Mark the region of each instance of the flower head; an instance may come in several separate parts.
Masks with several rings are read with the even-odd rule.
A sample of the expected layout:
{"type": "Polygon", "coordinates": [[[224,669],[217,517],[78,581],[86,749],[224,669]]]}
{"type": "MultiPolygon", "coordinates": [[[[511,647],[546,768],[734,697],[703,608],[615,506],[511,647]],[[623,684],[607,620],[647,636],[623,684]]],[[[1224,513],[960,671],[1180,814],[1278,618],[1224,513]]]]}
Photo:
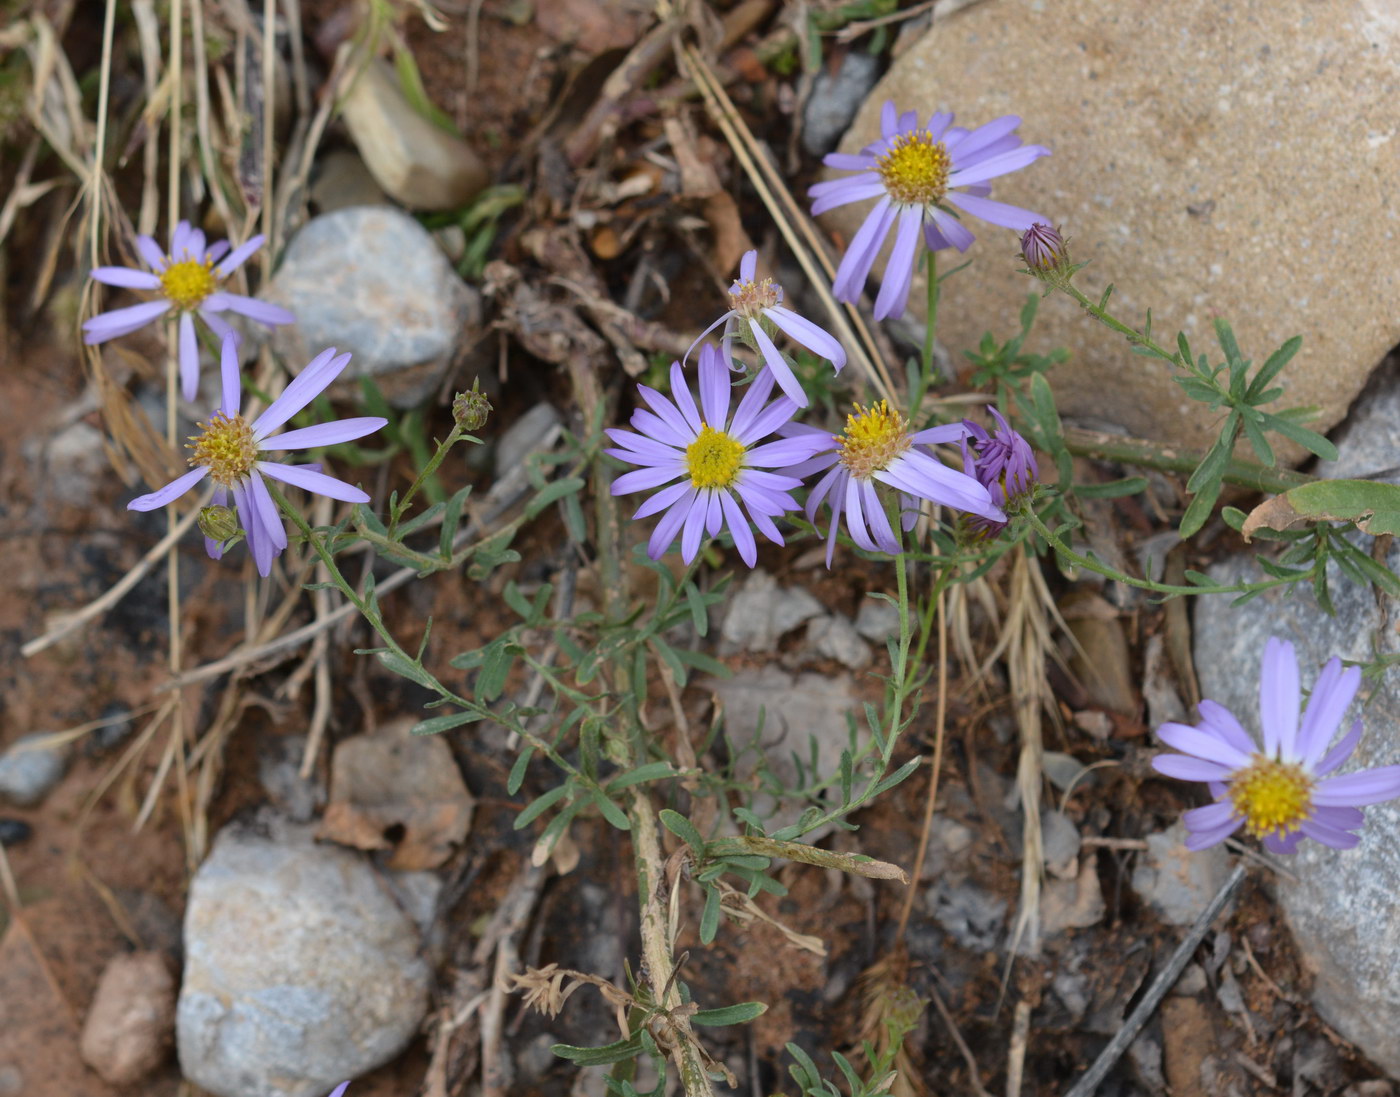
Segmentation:
{"type": "Polygon", "coordinates": [[[814,185],[809,191],[814,216],[836,207],[871,198],[878,199],[842,258],[832,289],[839,301],[857,301],[879,251],[892,229],[896,233],[875,306],[877,320],[903,314],[912,281],[920,235],[929,251],[953,246],[964,252],[975,238],[959,219],[953,207],[1000,226],[1024,231],[1043,218],[1032,212],[988,199],[989,180],[1019,169],[1050,152],[1041,145],[1022,146],[1022,139],[1013,132],[1020,123],[1019,116],[1005,115],[974,130],[952,126],[953,114],[936,111],[922,127],[915,112],[898,113],[892,100],[885,102],[881,118],[882,137],[855,154],[830,153],[824,160],[825,165],[858,174],[814,185]]]}
{"type": "Polygon", "coordinates": [[[1299,723],[1300,691],[1297,659],[1292,644],[1272,637],[1265,646],[1260,687],[1260,721],[1263,733],[1262,751],[1228,709],[1208,699],[1199,703],[1200,727],[1168,723],[1157,730],[1162,740],[1179,752],[1153,757],[1153,768],[1166,776],[1207,783],[1215,802],[1186,812],[1187,848],[1197,850],[1213,846],[1243,827],[1274,853],[1292,853],[1304,836],[1338,849],[1352,848],[1360,839],[1352,832],[1365,821],[1360,807],[1400,796],[1400,765],[1329,776],[1352,755],[1363,729],[1359,717],[1337,743],[1328,750],[1361,683],[1360,668],[1344,668],[1335,656],[1323,667],[1299,723]]]}
{"type": "Polygon", "coordinates": [[[831,362],[838,373],[845,365],[846,353],[837,340],[817,325],[782,305],[783,289],[770,278],[756,279],[757,250],[749,250],[741,259],[740,275],[729,291],[731,308],[705,330],[692,345],[691,349],[719,325],[724,324],[722,343],[726,349],[734,338],[746,337],[756,346],[784,394],[800,408],[808,406],[809,400],[800,383],[774,343],[772,336],[780,331],[801,346],[831,362]]]}
{"type": "Polygon", "coordinates": [[[472,388],[464,392],[460,392],[455,395],[452,406],[453,420],[460,429],[470,432],[478,430],[485,425],[493,408],[487,396],[479,390],[479,379],[474,379],[472,388]]]}
{"type": "Polygon", "coordinates": [[[856,403],[843,432],[838,435],[796,423],[783,432],[807,445],[806,460],[789,471],[798,476],[827,469],[808,497],[805,514],[813,521],[822,502],[828,501],[832,515],[827,536],[827,567],[831,565],[837,532],[843,512],[852,541],[866,551],[900,552],[900,545],[876,486],[879,482],[898,491],[901,521],[905,530],[911,529],[916,516],[914,499],[924,499],[989,519],[1003,521],[1005,517],[986,487],[969,475],[949,468],[923,447],[962,440],[968,430],[961,422],[912,433],[905,417],[883,400],[864,408],[856,403]]]}
{"type": "Polygon", "coordinates": [[[1023,232],[1020,242],[1021,254],[1029,269],[1034,273],[1049,273],[1057,271],[1067,262],[1068,256],[1066,242],[1056,227],[1038,221],[1023,232]]]}
{"type": "Polygon", "coordinates": [[[194,400],[198,389],[199,355],[193,318],[198,315],[221,340],[235,333],[219,313],[229,310],[270,326],[295,322],[291,312],[260,300],[220,290],[219,285],[261,246],[265,238],[258,234],[233,251],[225,240],[207,247],[204,233],[181,220],[173,230],[169,252],[164,254],[150,236],[138,235],[134,244],[150,270],[121,267],[97,267],[91,272],[94,280],[105,284],[157,293],[151,301],[98,314],[84,323],[84,341],[91,346],[135,331],[174,309],[179,315],[178,351],[182,393],[186,400],[194,400]]]}
{"type": "MultiPolygon", "coordinates": [[[[189,441],[191,470],[157,491],[130,501],[128,509],[144,512],[164,507],[207,478],[217,485],[212,505],[225,508],[231,496],[260,575],[269,575],[272,559],[288,546],[284,524],[265,482],[266,477],[339,500],[355,503],[369,502],[368,494],[321,472],[319,465],[288,465],[267,459],[267,450],[292,451],[310,449],[355,440],[383,427],[387,421],[379,417],[351,418],[273,434],[332,383],[352,357],[330,348],[317,355],[270,406],[250,422],[241,414],[241,377],[234,335],[224,337],[221,354],[222,400],[219,408],[189,441]]],[[[206,528],[206,545],[212,558],[220,558],[223,549],[206,528]]]]}
{"type": "MultiPolygon", "coordinates": [[[[1032,492],[1039,473],[1034,453],[1025,438],[1010,425],[995,407],[988,406],[988,411],[997,423],[995,434],[990,434],[981,426],[971,420],[962,421],[968,432],[962,441],[964,470],[986,488],[997,506],[1005,509],[1025,498],[1032,492]]],[[[1005,528],[1005,521],[991,521],[985,518],[976,518],[972,525],[987,535],[995,535],[1005,528]]]]}
{"type": "Polygon", "coordinates": [[[687,564],[696,556],[703,534],[715,535],[727,526],[743,561],[751,567],[756,563],[756,543],[748,521],[773,542],[785,543],[772,518],[799,507],[789,492],[800,486],[800,479],[767,470],[782,469],[806,454],[805,444],[791,438],[756,444],[793,418],[798,406],[785,396],[767,403],[775,381],[771,370],[759,373],[730,417],[731,378],[721,352],[706,343],[699,356],[699,406],[689,390],[679,361],[671,366],[672,400],[642,384],[637,389],[650,410],[638,407],[630,422],[636,432],[612,428],[606,432],[618,447],[604,452],[640,468],[618,477],[611,489],[614,495],[661,488],[633,514],[638,519],[665,511],[649,540],[648,555],[657,560],[680,532],[683,558],[687,564]]]}

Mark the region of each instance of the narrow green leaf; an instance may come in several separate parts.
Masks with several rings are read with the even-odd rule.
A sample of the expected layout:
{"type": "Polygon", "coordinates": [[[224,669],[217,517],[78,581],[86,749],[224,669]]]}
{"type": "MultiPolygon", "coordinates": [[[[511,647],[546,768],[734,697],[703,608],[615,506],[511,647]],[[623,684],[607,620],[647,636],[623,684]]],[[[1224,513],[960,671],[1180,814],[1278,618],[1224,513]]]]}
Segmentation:
{"type": "Polygon", "coordinates": [[[608,792],[612,792],[638,784],[675,777],[678,773],[669,762],[660,761],[646,764],[614,777],[607,785],[608,792]]]}
{"type": "Polygon", "coordinates": [[[1095,484],[1075,484],[1074,493],[1082,498],[1092,498],[1109,499],[1135,495],[1147,489],[1148,483],[1147,478],[1134,476],[1095,484]]]}
{"type": "Polygon", "coordinates": [[[388,650],[381,650],[375,653],[381,664],[390,671],[429,689],[435,688],[435,680],[425,668],[400,653],[388,650]]]}
{"type": "Polygon", "coordinates": [[[745,1023],[753,1020],[765,1013],[768,1007],[764,1003],[754,1002],[747,1002],[719,1008],[699,1011],[691,1016],[692,1024],[700,1026],[725,1026],[745,1023]]]}
{"type": "Polygon", "coordinates": [[[445,504],[443,522],[440,530],[439,549],[440,555],[446,559],[450,556],[465,503],[472,488],[468,485],[452,495],[445,504]]]}
{"type": "Polygon", "coordinates": [[[569,495],[580,491],[585,485],[585,481],[576,477],[566,477],[548,483],[526,504],[525,513],[527,518],[534,518],[550,505],[569,495]]]}
{"type": "Polygon", "coordinates": [[[1269,356],[1254,377],[1248,390],[1247,397],[1250,403],[1256,405],[1270,402],[1264,398],[1264,391],[1269,384],[1298,352],[1302,343],[1302,336],[1294,336],[1285,342],[1269,356]]]}
{"type": "Polygon", "coordinates": [[[721,907],[721,896],[717,887],[707,887],[704,905],[700,921],[699,932],[701,943],[707,945],[713,942],[716,935],[720,919],[721,907]]]}
{"type": "Polygon", "coordinates": [[[617,1063],[637,1057],[641,1051],[641,1033],[635,1033],[627,1039],[599,1047],[579,1047],[560,1043],[551,1046],[551,1052],[555,1055],[583,1066],[597,1066],[617,1063]]]}
{"type": "Polygon", "coordinates": [[[1288,438],[1317,456],[1328,461],[1337,461],[1338,452],[1334,444],[1320,434],[1302,426],[1280,415],[1265,413],[1264,420],[1268,428],[1288,438]]]}
{"type": "Polygon", "coordinates": [[[535,751],[534,746],[526,746],[513,764],[506,783],[506,788],[508,795],[514,796],[522,786],[529,765],[535,751]]]}
{"type": "Polygon", "coordinates": [[[1239,360],[1242,356],[1232,329],[1229,323],[1223,318],[1217,317],[1214,321],[1214,327],[1218,341],[1224,353],[1227,363],[1239,360]]]}
{"type": "Polygon", "coordinates": [[[514,829],[519,830],[526,827],[544,812],[564,798],[570,792],[570,783],[566,782],[547,791],[529,803],[516,818],[513,825],[514,829]]]}
{"type": "Polygon", "coordinates": [[[437,734],[459,726],[478,721],[484,718],[484,713],[467,711],[455,713],[423,720],[413,726],[410,733],[416,736],[437,734]]]}
{"type": "Polygon", "coordinates": [[[589,793],[592,800],[610,824],[618,829],[626,831],[630,830],[630,821],[624,811],[604,793],[595,789],[590,789],[589,793]]]}
{"type": "Polygon", "coordinates": [[[660,820],[664,826],[689,846],[699,858],[703,858],[705,854],[705,842],[699,831],[695,827],[686,817],[671,809],[662,809],[659,815],[660,820]]]}

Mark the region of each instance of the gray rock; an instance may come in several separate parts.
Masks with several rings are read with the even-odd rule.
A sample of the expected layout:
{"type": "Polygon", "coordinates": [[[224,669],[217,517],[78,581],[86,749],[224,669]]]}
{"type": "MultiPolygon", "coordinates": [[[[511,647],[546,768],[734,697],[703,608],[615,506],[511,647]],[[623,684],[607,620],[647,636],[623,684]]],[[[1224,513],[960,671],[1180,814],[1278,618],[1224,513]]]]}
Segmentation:
{"type": "Polygon", "coordinates": [[[66,769],[68,749],[66,745],[30,746],[47,738],[47,733],[34,733],[22,737],[0,754],[0,796],[14,804],[27,807],[38,804],[61,779],[66,769]]]}
{"type": "Polygon", "coordinates": [[[861,602],[855,621],[855,629],[862,636],[883,647],[887,639],[893,637],[897,639],[899,634],[899,615],[897,607],[883,600],[867,598],[861,602]]]}
{"type": "Polygon", "coordinates": [[[1174,925],[1191,925],[1214,897],[1230,874],[1230,857],[1221,845],[1199,852],[1188,851],[1184,845],[1186,829],[1179,821],[1166,831],[1148,835],[1146,856],[1134,869],[1131,884],[1140,897],[1150,904],[1164,922],[1174,925]]]}
{"type": "MultiPolygon", "coordinates": [[[[323,214],[310,220],[290,242],[281,265],[262,297],[295,313],[298,322],[276,328],[268,337],[282,358],[297,369],[330,345],[355,355],[342,378],[373,376],[391,403],[405,407],[421,402],[432,390],[441,371],[450,365],[459,347],[469,342],[480,318],[480,296],[458,277],[429,233],[410,216],[389,206],[360,206],[323,214]]],[[[259,330],[252,330],[249,338],[259,339],[259,330]]]]}
{"type": "Polygon", "coordinates": [[[1041,829],[1043,860],[1050,874],[1069,879],[1077,874],[1076,861],[1078,857],[1081,843],[1078,828],[1061,812],[1046,809],[1041,812],[1041,829]]]}
{"type": "Polygon", "coordinates": [[[1331,479],[1371,479],[1393,484],[1400,483],[1400,367],[1400,362],[1378,372],[1356,403],[1342,428],[1334,437],[1339,453],[1336,462],[1320,461],[1315,469],[1318,476],[1331,479]]]}
{"type": "Polygon", "coordinates": [[[969,882],[951,887],[937,884],[929,890],[928,898],[934,920],[950,934],[959,946],[972,951],[983,952],[991,950],[997,945],[1003,929],[1007,905],[1005,901],[969,882]]]}
{"type": "MultiPolygon", "coordinates": [[[[794,788],[800,781],[794,754],[807,764],[811,756],[811,741],[816,741],[818,771],[824,776],[837,772],[841,752],[850,744],[846,712],[860,709],[849,675],[830,676],[808,673],[794,677],[777,668],[768,666],[758,671],[741,671],[728,679],[706,679],[702,687],[718,694],[724,707],[726,735],[737,753],[736,776],[741,781],[751,778],[759,768],[754,746],[762,753],[765,766],[774,779],[785,788],[794,788]],[[762,712],[762,735],[755,741],[762,712]]],[[[751,808],[762,817],[771,817],[771,827],[778,828],[798,821],[803,806],[791,802],[781,803],[767,788],[756,795],[751,808]]],[[[819,837],[825,830],[811,832],[819,837]]]]}
{"type": "Polygon", "coordinates": [[[358,154],[350,149],[342,148],[333,150],[317,158],[316,173],[310,189],[310,198],[320,214],[358,206],[386,204],[386,196],[358,154]]]}
{"type": "Polygon", "coordinates": [[[840,613],[814,618],[808,624],[806,645],[810,652],[823,657],[833,659],[850,668],[858,670],[870,665],[872,658],[870,648],[860,637],[850,619],[840,613]]]}
{"type": "Polygon", "coordinates": [[[41,464],[45,488],[52,497],[73,505],[80,505],[91,501],[98,480],[110,467],[103,432],[83,421],[76,421],[53,434],[31,438],[22,445],[22,452],[26,459],[41,464]]]}
{"type": "Polygon", "coordinates": [[[825,607],[802,587],[780,587],[774,577],[761,569],[755,569],[730,602],[721,629],[722,651],[746,650],[754,652],[768,652],[773,650],[781,636],[823,612],[825,607]]]}
{"type": "Polygon", "coordinates": [[[498,477],[522,467],[527,457],[543,448],[547,439],[561,421],[559,414],[550,403],[543,402],[536,405],[513,422],[501,435],[496,443],[495,454],[496,473],[498,477]]]}
{"type": "Polygon", "coordinates": [[[221,1097],[324,1097],[337,1082],[364,1073],[396,1056],[412,1039],[427,1009],[430,972],[420,953],[419,932],[360,854],[312,843],[309,829],[270,821],[272,834],[250,825],[224,828],[191,884],[185,923],[186,961],[177,1012],[177,1042],[182,1071],[191,1082],[221,1097]]]}
{"type": "Polygon", "coordinates": [[[810,156],[819,157],[832,150],[856,114],[862,102],[879,77],[880,59],[870,53],[855,50],[847,52],[835,74],[824,68],[816,77],[803,112],[802,147],[810,156]]]}
{"type": "MultiPolygon", "coordinates": [[[[1400,1074],[1400,980],[1400,908],[1394,901],[1400,886],[1400,805],[1393,801],[1368,808],[1358,847],[1342,852],[1305,840],[1276,882],[1277,892],[1306,964],[1315,974],[1311,999],[1324,1020],[1389,1072],[1400,1074]]],[[[1258,679],[1265,639],[1275,635],[1295,644],[1303,688],[1310,688],[1323,664],[1333,656],[1364,662],[1400,652],[1400,614],[1389,600],[1338,575],[1335,568],[1328,570],[1335,617],[1322,612],[1310,589],[1281,588],[1233,608],[1227,595],[1202,598],[1197,602],[1194,656],[1203,695],[1228,707],[1253,734],[1258,734],[1258,679]]],[[[1376,686],[1366,682],[1353,713],[1363,715],[1367,732],[1344,771],[1400,763],[1400,741],[1387,731],[1400,724],[1399,674],[1389,669],[1376,686]]],[[[1253,563],[1238,558],[1210,570],[1222,582],[1261,577],[1253,563]]],[[[1386,563],[1393,570],[1400,569],[1400,550],[1391,551],[1386,563]]],[[[1339,464],[1356,460],[1348,445],[1339,464]]]]}
{"type": "Polygon", "coordinates": [[[301,777],[300,770],[306,743],[306,736],[283,736],[264,743],[258,759],[258,779],[269,799],[289,820],[303,823],[312,821],[318,808],[324,805],[326,798],[324,786],[319,779],[301,777]]]}
{"type": "MultiPolygon", "coordinates": [[[[1021,115],[1024,140],[1050,146],[1053,156],[992,182],[992,199],[1037,211],[1064,228],[1077,260],[1093,260],[1077,281],[1091,298],[1114,282],[1116,313],[1139,325],[1148,307],[1167,342],[1181,327],[1199,352],[1214,347],[1212,317],[1229,318],[1245,355],[1257,363],[1294,333],[1305,335],[1303,350],[1281,375],[1286,391],[1276,407],[1318,405],[1320,430],[1339,420],[1373,368],[1400,339],[1400,271],[1392,260],[1400,234],[1400,212],[1391,183],[1400,173],[1394,103],[1400,36],[1389,0],[1243,0],[1226,6],[1212,0],[1163,4],[1145,0],[985,0],[952,13],[900,56],[870,96],[840,147],[850,153],[876,137],[881,104],[892,97],[902,110],[955,109],[958,123],[975,127],[1007,113],[1021,115]],[[1297,247],[1308,263],[1279,264],[1265,225],[1300,225],[1297,247]],[[1355,163],[1345,202],[1339,202],[1327,164],[1355,163]],[[1190,78],[1162,83],[1143,80],[1146,72],[1190,72],[1190,78]],[[1279,187],[1273,170],[1285,171],[1289,184],[1279,187]]],[[[1043,301],[1031,347],[1070,346],[1074,356],[1054,371],[1055,396],[1062,414],[1092,416],[1122,425],[1136,436],[1205,448],[1219,424],[1182,393],[1165,365],[1142,358],[1129,386],[1121,382],[1126,343],[1058,293],[1043,301]]],[[[1034,287],[1009,256],[1017,247],[1014,233],[969,218],[978,239],[956,289],[957,307],[939,311],[939,334],[954,352],[976,346],[990,317],[1014,316],[1034,287]]],[[[829,222],[849,240],[872,202],[833,211],[829,222]]],[[[916,281],[908,314],[920,319],[925,289],[916,281]]]]}

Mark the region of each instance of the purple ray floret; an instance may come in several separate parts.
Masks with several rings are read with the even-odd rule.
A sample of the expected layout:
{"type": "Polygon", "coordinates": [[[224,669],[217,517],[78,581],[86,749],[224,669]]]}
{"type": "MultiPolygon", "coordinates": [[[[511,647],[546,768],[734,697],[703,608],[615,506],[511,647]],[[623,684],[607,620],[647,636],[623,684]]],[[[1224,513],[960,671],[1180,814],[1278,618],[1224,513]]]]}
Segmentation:
{"type": "MultiPolygon", "coordinates": [[[[1005,509],[1009,503],[1022,499],[1031,492],[1038,477],[1038,466],[1033,451],[1025,438],[1011,426],[995,407],[988,406],[987,410],[995,420],[997,428],[991,435],[979,424],[971,420],[962,421],[968,432],[962,443],[964,471],[986,487],[997,506],[1005,509]]],[[[972,524],[975,528],[989,535],[995,535],[1005,528],[1006,523],[977,517],[972,524]]]]}
{"type": "Polygon", "coordinates": [[[750,250],[742,256],[739,278],[729,290],[731,308],[702,332],[691,346],[691,350],[713,330],[723,324],[722,347],[727,351],[743,329],[755,343],[766,367],[772,371],[782,392],[800,408],[808,406],[809,400],[799,381],[764,327],[764,321],[802,347],[831,362],[838,374],[846,362],[846,351],[835,338],[816,324],[783,305],[784,295],[781,287],[770,278],[757,279],[757,250],[750,250]]]}
{"type": "Polygon", "coordinates": [[[806,453],[802,442],[784,438],[762,442],[796,414],[797,404],[785,396],[768,402],[775,380],[772,370],[760,371],[730,416],[732,383],[729,368],[719,350],[706,343],[699,355],[699,405],[689,390],[680,361],[671,364],[671,399],[644,385],[637,386],[646,408],[637,408],[630,421],[634,431],[610,428],[606,433],[618,447],[604,452],[639,468],[619,476],[611,486],[614,496],[651,489],[656,492],[633,514],[636,519],[662,514],[649,540],[648,554],[658,560],[680,534],[683,561],[692,562],[705,535],[715,536],[727,527],[743,561],[753,568],[758,554],[750,523],[774,543],[785,543],[773,519],[799,506],[790,493],[801,481],[785,472],[787,467],[806,453]]]}
{"type": "MultiPolygon", "coordinates": [[[[328,446],[361,438],[387,425],[382,417],[357,417],[296,429],[279,434],[273,433],[324,391],[344,369],[352,355],[329,348],[318,354],[267,409],[249,424],[241,413],[241,378],[235,337],[225,336],[221,351],[222,398],[218,410],[190,441],[192,469],[159,490],[130,501],[128,510],[148,511],[164,507],[208,477],[216,484],[214,503],[224,506],[231,495],[259,574],[269,576],[272,559],[287,547],[288,541],[283,521],[264,481],[268,478],[335,499],[353,503],[367,503],[370,497],[361,490],[323,473],[318,465],[289,465],[267,459],[267,451],[294,451],[328,446]]],[[[208,553],[217,560],[222,554],[217,544],[206,538],[208,553]]]]}
{"type": "Polygon", "coordinates": [[[1234,715],[1217,703],[1204,699],[1198,707],[1201,723],[1197,728],[1169,722],[1157,730],[1160,738],[1179,753],[1157,754],[1151,764],[1165,776],[1207,783],[1215,799],[1211,804],[1183,813],[1188,832],[1187,847],[1196,851],[1217,844],[1243,827],[1274,853],[1293,853],[1304,836],[1339,850],[1354,847],[1360,839],[1354,832],[1364,821],[1362,807],[1400,796],[1400,765],[1333,775],[1350,757],[1361,737],[1361,719],[1354,720],[1342,738],[1333,743],[1362,680],[1359,667],[1344,668],[1335,656],[1323,667],[1299,723],[1300,685],[1296,654],[1291,643],[1271,637],[1265,645],[1260,684],[1260,722],[1263,735],[1262,749],[1251,739],[1234,715]]]}
{"type": "Polygon", "coordinates": [[[976,238],[958,217],[960,212],[1020,232],[1045,219],[1031,211],[989,199],[989,180],[1025,167],[1050,151],[1039,144],[1026,146],[1014,132],[1021,122],[1019,116],[1006,115],[973,130],[954,126],[951,112],[935,112],[923,126],[913,110],[899,115],[892,100],[885,103],[881,114],[881,138],[855,154],[831,153],[823,160],[827,166],[856,174],[813,185],[809,190],[814,216],[846,204],[873,199],[877,200],[845,252],[832,287],[838,300],[856,303],[879,252],[892,231],[895,236],[875,305],[877,320],[903,315],[920,247],[934,251],[952,246],[964,252],[976,238]]]}
{"type": "Polygon", "coordinates": [[[258,234],[233,250],[225,240],[206,247],[205,234],[182,220],[173,230],[169,253],[163,253],[152,238],[141,234],[135,240],[137,251],[150,269],[99,266],[91,271],[93,279],[104,284],[158,294],[154,300],[97,314],[83,324],[84,341],[91,346],[133,332],[173,310],[178,314],[178,355],[182,394],[186,400],[194,400],[198,389],[199,355],[194,316],[198,316],[221,340],[236,333],[219,313],[232,311],[269,326],[291,323],[296,319],[290,311],[260,300],[222,290],[218,287],[262,245],[264,238],[258,234]]]}

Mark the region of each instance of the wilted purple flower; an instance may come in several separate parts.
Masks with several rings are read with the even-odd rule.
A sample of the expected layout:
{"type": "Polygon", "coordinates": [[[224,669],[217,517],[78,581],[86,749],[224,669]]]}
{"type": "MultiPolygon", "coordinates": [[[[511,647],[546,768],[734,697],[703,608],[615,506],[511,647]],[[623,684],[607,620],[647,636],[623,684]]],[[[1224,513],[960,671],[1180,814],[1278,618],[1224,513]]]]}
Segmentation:
{"type": "Polygon", "coordinates": [[[702,332],[690,349],[721,324],[725,325],[722,341],[727,350],[729,342],[738,336],[742,325],[751,336],[784,393],[799,407],[808,407],[809,400],[800,383],[778,350],[765,326],[764,321],[810,351],[832,362],[837,373],[845,366],[846,354],[839,342],[822,328],[782,305],[784,291],[770,278],[756,280],[757,250],[749,250],[741,259],[740,277],[729,290],[732,308],[702,332]]]}
{"type": "Polygon", "coordinates": [[[829,469],[807,497],[806,513],[811,522],[824,499],[832,510],[827,538],[827,567],[831,565],[837,532],[843,512],[851,539],[863,550],[899,553],[900,543],[886,514],[876,483],[884,483],[899,492],[903,528],[913,528],[915,499],[925,499],[992,520],[1006,519],[986,488],[972,477],[948,467],[921,446],[960,441],[967,431],[962,422],[910,433],[906,419],[883,400],[864,409],[857,403],[842,434],[836,435],[796,423],[783,432],[806,445],[805,461],[788,471],[800,477],[822,469],[829,469]]]}
{"type": "Polygon", "coordinates": [[[926,248],[936,250],[952,246],[964,252],[975,238],[950,206],[1000,226],[1023,231],[1043,218],[1033,212],[988,199],[989,180],[1027,166],[1050,150],[1040,145],[1022,146],[1022,139],[1013,132],[1020,123],[1019,116],[1005,115],[974,130],[952,126],[953,114],[936,111],[922,127],[914,111],[898,114],[892,101],[885,102],[881,118],[882,137],[855,154],[831,153],[824,158],[825,165],[859,174],[814,185],[809,190],[814,216],[839,206],[871,198],[879,199],[850,243],[833,283],[834,296],[847,303],[857,301],[879,250],[892,229],[897,232],[874,308],[877,320],[903,314],[911,284],[921,229],[926,248]]]}
{"type": "Polygon", "coordinates": [[[699,353],[699,407],[688,388],[680,362],[671,366],[672,400],[642,384],[637,389],[650,409],[636,409],[630,422],[638,433],[616,428],[606,432],[619,447],[604,452],[641,468],[618,477],[611,489],[614,495],[661,488],[634,513],[635,520],[664,511],[648,543],[648,554],[658,560],[680,532],[682,556],[687,564],[696,556],[703,534],[716,535],[727,525],[742,559],[751,568],[756,562],[756,544],[739,502],[760,532],[777,544],[785,543],[772,518],[799,507],[789,493],[800,485],[798,478],[764,470],[784,468],[809,452],[800,440],[785,438],[755,446],[796,414],[797,404],[784,396],[764,405],[774,386],[774,372],[763,370],[751,384],[730,419],[731,378],[720,351],[707,343],[699,353]]]}
{"type": "Polygon", "coordinates": [[[1068,258],[1066,243],[1058,229],[1046,223],[1038,222],[1028,228],[1021,236],[1020,244],[1022,256],[1031,272],[1050,273],[1059,270],[1068,258]]]}
{"type": "Polygon", "coordinates": [[[230,310],[269,326],[295,322],[295,315],[282,308],[247,296],[221,291],[218,285],[238,268],[261,246],[265,238],[258,234],[230,252],[227,240],[207,247],[204,233],[181,220],[173,230],[169,254],[163,254],[151,236],[137,235],[135,244],[150,271],[124,267],[97,267],[91,271],[94,280],[113,286],[156,292],[160,297],[151,301],[98,314],[83,324],[85,342],[91,346],[135,331],[174,309],[179,313],[178,356],[183,397],[192,401],[198,392],[199,354],[193,317],[198,314],[221,341],[235,332],[219,313],[230,310]]]}
{"type": "MultiPolygon", "coordinates": [[[[971,420],[962,420],[967,433],[962,442],[964,470],[988,490],[994,503],[1003,509],[1026,496],[1032,491],[1038,476],[1038,466],[1033,452],[1027,440],[1009,424],[995,407],[989,405],[987,409],[997,423],[996,434],[989,434],[983,427],[971,420]]],[[[1005,528],[1006,522],[978,518],[973,521],[974,527],[992,536],[1005,528]]]]}
{"type": "MultiPolygon", "coordinates": [[[[388,420],[378,417],[351,418],[296,429],[274,436],[268,436],[308,405],[344,370],[352,355],[329,348],[317,355],[272,404],[249,424],[241,413],[241,379],[235,339],[231,334],[223,339],[221,356],[222,400],[219,409],[189,442],[191,470],[155,492],[130,501],[128,509],[144,512],[164,507],[208,477],[215,482],[214,505],[225,505],[231,494],[259,573],[268,576],[272,559],[289,545],[282,518],[264,482],[264,476],[339,500],[358,504],[370,501],[367,493],[322,473],[319,466],[291,466],[266,459],[264,450],[304,450],[355,440],[383,427],[388,420]]],[[[216,560],[221,554],[216,543],[206,537],[206,546],[216,560]]]]}
{"type": "Polygon", "coordinates": [[[1197,706],[1203,723],[1197,728],[1169,722],[1157,730],[1162,740],[1182,754],[1159,754],[1151,761],[1157,772],[1180,779],[1207,783],[1216,802],[1184,813],[1188,849],[1199,850],[1219,843],[1242,826],[1274,853],[1293,853],[1304,835],[1339,850],[1353,847],[1360,839],[1351,832],[1365,821],[1360,807],[1400,796],[1400,765],[1328,777],[1350,757],[1359,740],[1363,725],[1358,717],[1335,746],[1328,749],[1361,682],[1360,668],[1344,668],[1335,656],[1322,669],[1299,725],[1300,690],[1298,665],[1293,645],[1271,637],[1265,646],[1260,685],[1260,722],[1264,736],[1262,752],[1229,710],[1207,699],[1197,706]]]}

